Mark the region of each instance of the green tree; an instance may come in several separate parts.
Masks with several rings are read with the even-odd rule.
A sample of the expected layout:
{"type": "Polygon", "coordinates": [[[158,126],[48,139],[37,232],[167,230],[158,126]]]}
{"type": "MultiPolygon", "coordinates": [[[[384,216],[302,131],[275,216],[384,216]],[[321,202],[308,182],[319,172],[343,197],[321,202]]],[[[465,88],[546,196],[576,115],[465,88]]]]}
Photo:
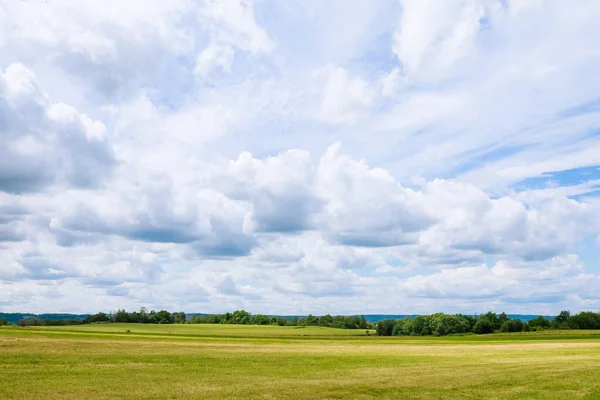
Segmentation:
{"type": "Polygon", "coordinates": [[[523,331],[523,326],[524,326],[523,322],[519,319],[510,319],[512,320],[505,321],[502,325],[500,329],[501,332],[519,332],[523,331]]]}
{"type": "Polygon", "coordinates": [[[249,321],[250,317],[251,317],[249,313],[247,311],[243,310],[237,310],[233,312],[231,317],[232,321],[231,323],[238,324],[243,324],[245,323],[241,321],[249,321]]]}
{"type": "Polygon", "coordinates": [[[402,336],[405,334],[404,329],[404,321],[402,320],[396,320],[392,330],[392,336],[402,336]]]}
{"type": "Polygon", "coordinates": [[[97,313],[89,316],[84,319],[84,323],[93,323],[106,322],[110,321],[110,317],[105,313],[103,312],[99,312],[97,313]]]}
{"type": "Polygon", "coordinates": [[[150,321],[149,314],[146,308],[145,307],[141,307],[138,313],[139,315],[139,322],[142,323],[149,323],[150,321]]]}
{"type": "Polygon", "coordinates": [[[569,325],[575,329],[600,329],[600,314],[592,312],[582,312],[571,317],[569,321],[569,325]]]}
{"type": "Polygon", "coordinates": [[[433,335],[440,336],[452,334],[456,334],[463,333],[467,332],[469,328],[469,324],[462,316],[456,315],[451,315],[439,313],[430,316],[430,324],[431,330],[433,335]]]}
{"type": "MultiPolygon", "coordinates": [[[[491,322],[493,327],[493,330],[499,330],[501,326],[502,322],[501,318],[495,313],[493,312],[488,312],[488,313],[480,315],[479,318],[484,318],[491,322]]],[[[504,316],[507,318],[505,313],[504,316]]]]}
{"type": "Polygon", "coordinates": [[[393,331],[395,324],[396,326],[396,321],[392,319],[386,319],[388,320],[384,320],[378,321],[376,329],[376,334],[379,336],[392,336],[393,331]]]}
{"type": "Polygon", "coordinates": [[[319,322],[318,318],[317,318],[311,314],[310,314],[305,318],[301,319],[301,323],[299,324],[306,326],[318,326],[318,322],[319,322]]]}
{"type": "Polygon", "coordinates": [[[268,316],[261,314],[253,314],[251,318],[251,324],[258,325],[268,325],[270,322],[270,320],[268,316]]]}
{"type": "Polygon", "coordinates": [[[113,322],[120,323],[125,323],[130,322],[130,317],[126,310],[122,309],[118,309],[112,316],[112,318],[113,322]]]}
{"type": "Polygon", "coordinates": [[[502,312],[498,317],[498,319],[501,327],[505,322],[507,322],[511,319],[505,314],[507,313],[502,312]]]}
{"type": "Polygon", "coordinates": [[[4,318],[0,318],[0,326],[8,325],[8,321],[4,318]]]}
{"type": "Polygon", "coordinates": [[[567,323],[571,317],[570,311],[564,310],[563,310],[556,316],[554,320],[559,324],[567,323]]]}
{"type": "Polygon", "coordinates": [[[534,329],[539,327],[541,329],[549,328],[551,325],[550,321],[542,316],[539,316],[530,320],[528,323],[529,326],[534,329]]]}
{"type": "Polygon", "coordinates": [[[185,312],[176,312],[172,314],[173,323],[175,323],[182,324],[186,322],[187,318],[185,312]]]}
{"type": "Polygon", "coordinates": [[[320,317],[318,322],[319,326],[327,327],[331,327],[333,323],[333,318],[331,315],[327,314],[320,317]]]}
{"type": "Polygon", "coordinates": [[[369,328],[369,323],[366,319],[364,315],[361,315],[359,320],[359,324],[358,328],[361,329],[365,329],[369,328]]]}
{"type": "Polygon", "coordinates": [[[156,313],[156,323],[161,324],[171,324],[173,323],[173,319],[172,314],[165,310],[161,310],[156,313]]]}
{"type": "Polygon", "coordinates": [[[474,333],[481,334],[486,334],[493,333],[494,331],[494,323],[487,318],[483,317],[480,317],[475,324],[473,329],[474,333]]]}

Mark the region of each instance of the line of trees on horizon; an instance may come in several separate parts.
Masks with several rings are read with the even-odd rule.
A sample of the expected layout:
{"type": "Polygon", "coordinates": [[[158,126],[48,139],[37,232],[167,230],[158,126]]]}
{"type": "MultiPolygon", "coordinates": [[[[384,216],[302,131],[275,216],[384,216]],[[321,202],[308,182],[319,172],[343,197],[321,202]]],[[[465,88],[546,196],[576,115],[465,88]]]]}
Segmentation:
{"type": "Polygon", "coordinates": [[[337,328],[344,329],[373,329],[374,325],[366,320],[363,315],[359,316],[332,316],[328,314],[321,316],[314,316],[311,314],[305,317],[299,317],[295,316],[289,319],[279,316],[271,316],[260,314],[252,314],[244,310],[235,310],[237,311],[221,314],[217,314],[197,316],[192,316],[189,322],[193,324],[231,324],[254,325],[302,326],[316,326],[337,328]]]}
{"type": "Polygon", "coordinates": [[[583,312],[573,315],[568,311],[562,311],[555,317],[551,319],[540,316],[525,322],[517,318],[512,319],[504,313],[498,314],[490,312],[476,316],[453,314],[436,313],[430,315],[382,320],[377,323],[376,334],[380,336],[441,336],[457,334],[480,334],[539,331],[547,329],[600,329],[600,313],[588,312],[583,312]]]}
{"type": "MultiPolygon", "coordinates": [[[[600,313],[585,311],[573,315],[568,311],[561,311],[557,316],[550,318],[540,316],[525,322],[518,318],[511,319],[505,313],[497,314],[493,312],[473,316],[469,315],[437,313],[428,315],[382,320],[372,324],[363,316],[332,316],[328,314],[320,316],[293,317],[271,316],[260,314],[252,314],[244,310],[238,310],[221,314],[201,315],[192,315],[189,319],[185,312],[176,312],[148,310],[143,307],[138,311],[130,312],[120,309],[112,313],[99,312],[81,319],[23,318],[17,324],[21,326],[58,326],[100,323],[182,324],[228,324],[294,326],[316,326],[346,329],[375,329],[378,336],[440,336],[458,334],[485,334],[497,332],[524,332],[551,329],[600,329],[600,313]]],[[[6,325],[7,321],[0,317],[0,325],[6,325]]]]}

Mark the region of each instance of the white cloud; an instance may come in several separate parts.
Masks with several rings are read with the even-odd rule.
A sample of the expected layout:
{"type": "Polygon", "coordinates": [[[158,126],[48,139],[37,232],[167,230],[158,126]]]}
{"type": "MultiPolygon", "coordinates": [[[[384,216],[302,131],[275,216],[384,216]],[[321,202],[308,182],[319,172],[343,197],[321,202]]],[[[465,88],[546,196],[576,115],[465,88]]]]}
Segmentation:
{"type": "Polygon", "coordinates": [[[106,140],[105,126],[101,122],[92,120],[69,105],[58,103],[52,104],[38,86],[34,72],[19,64],[11,64],[3,73],[0,69],[0,107],[3,113],[2,128],[3,132],[0,142],[0,189],[10,192],[25,192],[34,191],[53,183],[60,183],[64,180],[69,184],[81,187],[93,186],[105,180],[114,163],[113,153],[106,140]]]}
{"type": "Polygon", "coordinates": [[[323,95],[320,108],[320,116],[325,122],[340,123],[351,123],[357,121],[360,117],[374,102],[376,94],[375,87],[358,77],[353,76],[346,70],[340,67],[329,66],[323,71],[319,73],[324,75],[324,82],[323,95]]]}
{"type": "Polygon", "coordinates": [[[201,22],[209,23],[212,35],[217,42],[232,45],[238,48],[252,53],[267,52],[271,51],[274,45],[264,30],[256,22],[254,17],[253,4],[252,0],[226,0],[222,1],[205,1],[200,9],[201,22]]]}
{"type": "Polygon", "coordinates": [[[203,50],[198,56],[196,60],[196,64],[194,72],[201,77],[206,77],[214,68],[218,68],[229,73],[231,70],[231,65],[234,59],[235,54],[234,50],[230,47],[213,43],[211,43],[208,47],[203,50]]]}
{"type": "Polygon", "coordinates": [[[598,193],[599,112],[600,56],[597,3],[538,2],[481,0],[356,2],[146,1],[89,3],[63,0],[5,3],[0,12],[0,309],[19,311],[87,311],[144,305],[190,311],[222,311],[240,307],[262,313],[411,312],[499,310],[540,313],[599,306],[597,265],[586,265],[600,230],[598,193]],[[552,186],[539,186],[539,177],[557,182],[552,186]]]}
{"type": "Polygon", "coordinates": [[[446,76],[461,58],[468,56],[475,44],[477,34],[482,28],[482,19],[486,15],[485,4],[490,2],[474,0],[463,0],[456,2],[449,2],[441,0],[435,0],[415,1],[407,0],[402,2],[401,19],[394,37],[393,51],[397,56],[405,73],[418,80],[437,80],[446,76]]]}
{"type": "Polygon", "coordinates": [[[326,201],[325,211],[321,222],[323,230],[330,233],[332,240],[348,245],[369,246],[391,246],[411,243],[418,240],[418,232],[424,229],[433,222],[432,218],[423,212],[420,205],[422,200],[417,192],[402,187],[387,171],[380,169],[371,169],[362,161],[358,162],[338,154],[339,143],[329,148],[321,160],[319,167],[318,191],[326,201]]]}

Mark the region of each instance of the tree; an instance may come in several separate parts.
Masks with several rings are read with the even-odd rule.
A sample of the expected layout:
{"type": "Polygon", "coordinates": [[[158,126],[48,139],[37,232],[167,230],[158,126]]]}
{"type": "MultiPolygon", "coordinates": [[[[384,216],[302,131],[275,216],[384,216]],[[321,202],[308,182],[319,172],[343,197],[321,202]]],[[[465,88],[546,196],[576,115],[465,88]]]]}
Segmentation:
{"type": "Polygon", "coordinates": [[[269,317],[265,315],[261,314],[253,314],[251,318],[250,323],[254,325],[268,325],[270,321],[269,317]]]}
{"type": "Polygon", "coordinates": [[[464,333],[468,331],[469,325],[467,321],[461,316],[455,315],[449,315],[441,313],[430,316],[430,325],[433,335],[440,336],[452,334],[464,333]]]}
{"type": "Polygon", "coordinates": [[[168,311],[164,310],[160,310],[160,311],[156,313],[156,323],[161,324],[169,324],[173,323],[173,318],[171,314],[168,311]]]}
{"type": "Polygon", "coordinates": [[[232,321],[231,323],[236,324],[246,324],[248,323],[251,316],[250,315],[247,311],[243,310],[238,310],[234,311],[231,317],[232,321]],[[248,321],[246,322],[241,322],[243,321],[248,321]]]}
{"type": "Polygon", "coordinates": [[[519,332],[523,331],[523,326],[524,326],[523,322],[519,319],[512,319],[514,320],[509,320],[504,322],[501,327],[500,330],[502,332],[519,332]]]}
{"type": "Polygon", "coordinates": [[[140,315],[138,312],[135,311],[129,314],[129,319],[131,323],[139,323],[141,322],[140,315]]]}
{"type": "Polygon", "coordinates": [[[130,322],[130,318],[128,313],[123,309],[118,309],[112,317],[113,322],[119,323],[123,323],[130,322]]]}
{"type": "Polygon", "coordinates": [[[106,313],[102,312],[98,312],[98,313],[89,316],[84,319],[84,323],[91,323],[106,322],[111,321],[109,317],[106,313]]]}
{"type": "Polygon", "coordinates": [[[369,323],[364,316],[365,315],[361,315],[360,318],[359,324],[358,328],[361,329],[366,329],[369,327],[369,323]]]}
{"type": "Polygon", "coordinates": [[[500,323],[500,326],[506,322],[508,322],[510,318],[505,314],[507,313],[502,312],[499,316],[498,318],[500,323]]]}
{"type": "Polygon", "coordinates": [[[0,318],[0,326],[8,325],[8,321],[4,318],[0,318]]]}
{"type": "Polygon", "coordinates": [[[569,323],[570,326],[576,329],[600,329],[600,314],[592,312],[582,312],[575,315],[570,318],[569,323]]]}
{"type": "Polygon", "coordinates": [[[494,325],[489,319],[484,317],[480,317],[475,324],[473,329],[474,333],[481,334],[486,334],[493,333],[494,331],[494,325]]]}
{"type": "Polygon", "coordinates": [[[310,314],[305,318],[301,319],[301,325],[310,326],[318,326],[319,319],[310,314]]]}
{"type": "MultiPolygon", "coordinates": [[[[501,318],[495,313],[493,312],[489,312],[487,313],[479,316],[479,318],[484,318],[491,322],[493,327],[493,330],[497,330],[500,329],[502,322],[501,318]]],[[[504,316],[507,318],[505,313],[504,316]]]]}
{"type": "Polygon", "coordinates": [[[150,323],[154,324],[159,322],[157,318],[157,314],[155,310],[151,310],[148,315],[147,322],[145,323],[150,323]]]}
{"type": "Polygon", "coordinates": [[[382,320],[377,323],[376,332],[377,336],[392,336],[393,331],[395,324],[396,326],[396,321],[392,319],[388,319],[386,320],[382,320]]]}
{"type": "Polygon", "coordinates": [[[322,316],[319,318],[319,326],[327,327],[331,327],[333,323],[333,318],[331,315],[327,314],[322,316]]]}
{"type": "Polygon", "coordinates": [[[173,322],[174,323],[176,323],[181,324],[186,322],[186,314],[183,312],[176,312],[172,314],[173,322]]]}
{"type": "Polygon", "coordinates": [[[549,328],[551,324],[550,325],[550,321],[542,316],[538,316],[538,317],[533,319],[528,322],[528,325],[535,330],[538,327],[542,329],[545,328],[549,328]]]}
{"type": "Polygon", "coordinates": [[[560,324],[568,322],[571,317],[571,315],[569,311],[563,310],[553,319],[556,321],[560,326],[560,324]]]}
{"type": "Polygon", "coordinates": [[[139,313],[139,319],[140,323],[149,323],[149,317],[147,309],[145,307],[141,307],[138,313],[139,313]]]}
{"type": "Polygon", "coordinates": [[[409,324],[410,328],[410,335],[422,336],[431,335],[432,333],[429,319],[425,316],[418,316],[412,319],[411,319],[409,324]]]}
{"type": "MultiPolygon", "coordinates": [[[[401,336],[405,334],[404,329],[404,322],[401,320],[397,320],[392,330],[392,336],[401,336]]],[[[368,335],[368,330],[367,333],[368,335]]]]}
{"type": "Polygon", "coordinates": [[[221,322],[219,323],[226,324],[231,323],[233,322],[229,322],[233,319],[232,313],[228,312],[226,312],[221,319],[221,322]]]}
{"type": "Polygon", "coordinates": [[[22,327],[29,326],[42,326],[42,320],[36,317],[32,318],[21,319],[18,323],[19,326],[24,326],[22,327]]]}

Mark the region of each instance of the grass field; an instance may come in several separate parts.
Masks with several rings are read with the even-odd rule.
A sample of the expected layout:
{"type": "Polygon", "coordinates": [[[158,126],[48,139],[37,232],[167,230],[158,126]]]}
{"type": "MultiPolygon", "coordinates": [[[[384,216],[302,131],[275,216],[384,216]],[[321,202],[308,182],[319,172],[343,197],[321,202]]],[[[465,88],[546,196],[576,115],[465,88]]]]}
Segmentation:
{"type": "Polygon", "coordinates": [[[162,325],[107,324],[69,327],[0,327],[0,399],[106,399],[110,398],[177,399],[352,399],[393,398],[432,399],[600,399],[600,331],[572,331],[434,338],[384,338],[366,335],[364,331],[356,331],[316,328],[203,325],[162,325]]]}

